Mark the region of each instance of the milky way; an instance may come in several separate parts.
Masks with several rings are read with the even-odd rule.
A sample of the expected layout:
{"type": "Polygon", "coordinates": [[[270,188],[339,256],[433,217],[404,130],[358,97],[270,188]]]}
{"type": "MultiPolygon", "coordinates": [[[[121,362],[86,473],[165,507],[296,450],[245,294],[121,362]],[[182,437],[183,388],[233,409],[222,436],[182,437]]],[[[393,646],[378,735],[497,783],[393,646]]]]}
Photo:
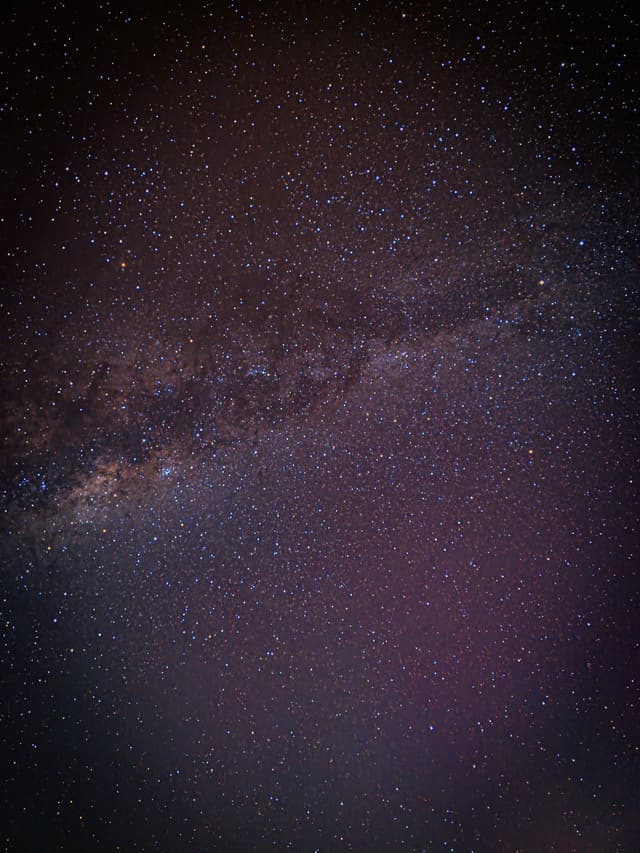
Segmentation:
{"type": "Polygon", "coordinates": [[[638,20],[622,2],[597,13],[567,4],[317,4],[205,4],[166,11],[49,4],[8,14],[3,31],[3,278],[1,506],[3,845],[9,851],[522,851],[636,851],[640,844],[637,444],[638,268],[638,20]]]}

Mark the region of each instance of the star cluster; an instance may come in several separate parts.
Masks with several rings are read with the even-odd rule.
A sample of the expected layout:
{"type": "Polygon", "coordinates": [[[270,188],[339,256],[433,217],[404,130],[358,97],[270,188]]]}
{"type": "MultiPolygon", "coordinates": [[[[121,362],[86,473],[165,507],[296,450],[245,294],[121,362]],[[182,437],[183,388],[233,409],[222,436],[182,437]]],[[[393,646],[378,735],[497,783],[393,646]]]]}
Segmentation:
{"type": "Polygon", "coordinates": [[[3,33],[3,279],[1,512],[3,828],[5,850],[116,851],[565,851],[623,853],[639,849],[639,703],[637,451],[638,260],[638,20],[624,2],[603,10],[553,3],[217,3],[169,10],[51,4],[9,12],[3,33]]]}

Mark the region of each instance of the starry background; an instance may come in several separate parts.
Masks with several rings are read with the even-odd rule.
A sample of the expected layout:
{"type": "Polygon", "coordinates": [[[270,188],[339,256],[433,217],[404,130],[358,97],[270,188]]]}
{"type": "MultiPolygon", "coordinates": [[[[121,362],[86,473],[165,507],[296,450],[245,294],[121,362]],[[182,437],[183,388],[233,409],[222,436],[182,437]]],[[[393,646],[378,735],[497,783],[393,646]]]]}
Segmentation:
{"type": "Polygon", "coordinates": [[[640,791],[637,484],[638,230],[638,21],[629,4],[491,3],[224,3],[123,8],[117,4],[16,3],[4,16],[2,31],[2,418],[0,559],[2,667],[2,844],[5,851],[540,851],[609,853],[640,850],[640,791]]]}

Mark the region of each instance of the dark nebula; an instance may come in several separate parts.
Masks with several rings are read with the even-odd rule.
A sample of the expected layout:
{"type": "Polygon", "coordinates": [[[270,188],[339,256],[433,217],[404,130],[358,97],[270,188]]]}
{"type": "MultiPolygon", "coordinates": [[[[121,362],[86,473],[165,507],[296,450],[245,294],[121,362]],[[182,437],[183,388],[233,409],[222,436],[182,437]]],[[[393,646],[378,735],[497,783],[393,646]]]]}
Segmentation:
{"type": "Polygon", "coordinates": [[[5,851],[314,851],[504,853],[631,853],[640,849],[640,658],[638,554],[639,111],[638,20],[630,4],[518,3],[211,3],[122,8],[115,4],[11,4],[2,29],[2,273],[0,525],[2,662],[0,836],[5,851]]]}

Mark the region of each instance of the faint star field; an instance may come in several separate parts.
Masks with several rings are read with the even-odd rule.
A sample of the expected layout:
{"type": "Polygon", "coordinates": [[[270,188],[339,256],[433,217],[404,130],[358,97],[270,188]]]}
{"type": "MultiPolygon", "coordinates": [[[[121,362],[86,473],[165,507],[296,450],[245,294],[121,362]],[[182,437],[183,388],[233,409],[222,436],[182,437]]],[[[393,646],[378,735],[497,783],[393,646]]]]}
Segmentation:
{"type": "Polygon", "coordinates": [[[627,2],[596,9],[564,3],[320,3],[172,3],[172,8],[60,3],[13,5],[4,17],[2,44],[2,402],[0,471],[2,843],[6,851],[322,851],[450,851],[454,853],[631,853],[640,849],[638,493],[638,17],[627,2]]]}

